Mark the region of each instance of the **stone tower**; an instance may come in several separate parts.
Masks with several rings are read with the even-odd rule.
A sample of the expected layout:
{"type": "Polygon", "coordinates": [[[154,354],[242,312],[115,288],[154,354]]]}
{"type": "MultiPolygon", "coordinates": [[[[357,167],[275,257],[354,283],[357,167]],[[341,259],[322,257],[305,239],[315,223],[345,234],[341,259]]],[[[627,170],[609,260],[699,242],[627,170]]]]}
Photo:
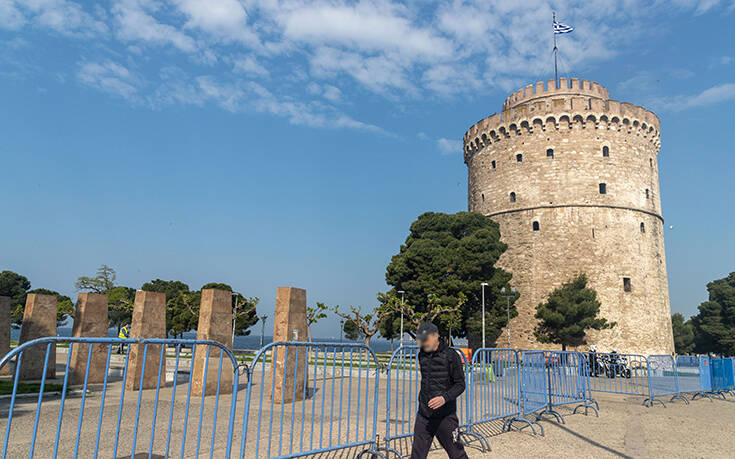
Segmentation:
{"type": "Polygon", "coordinates": [[[648,354],[673,352],[673,345],[659,188],[657,154],[660,147],[659,121],[655,114],[643,108],[610,99],[608,91],[597,83],[584,80],[560,78],[559,88],[555,88],[554,81],[535,83],[511,94],[503,104],[502,111],[478,122],[464,135],[464,160],[468,168],[468,210],[487,215],[500,224],[502,239],[509,246],[498,264],[513,274],[512,285],[518,289],[520,297],[516,303],[519,315],[510,322],[512,346],[518,348],[540,348],[533,335],[535,307],[553,290],[580,273],[586,273],[601,302],[601,316],[618,323],[614,329],[588,333],[588,343],[597,345],[600,350],[648,354]]]}

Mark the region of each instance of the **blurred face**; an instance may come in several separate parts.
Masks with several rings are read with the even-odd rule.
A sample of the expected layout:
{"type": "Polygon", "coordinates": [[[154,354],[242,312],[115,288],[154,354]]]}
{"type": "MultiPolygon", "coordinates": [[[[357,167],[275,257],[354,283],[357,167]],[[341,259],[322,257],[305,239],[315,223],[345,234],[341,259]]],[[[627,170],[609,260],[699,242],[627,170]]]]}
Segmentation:
{"type": "Polygon", "coordinates": [[[428,335],[426,339],[418,343],[425,352],[431,352],[435,351],[438,347],[439,341],[439,333],[433,333],[428,335]]]}

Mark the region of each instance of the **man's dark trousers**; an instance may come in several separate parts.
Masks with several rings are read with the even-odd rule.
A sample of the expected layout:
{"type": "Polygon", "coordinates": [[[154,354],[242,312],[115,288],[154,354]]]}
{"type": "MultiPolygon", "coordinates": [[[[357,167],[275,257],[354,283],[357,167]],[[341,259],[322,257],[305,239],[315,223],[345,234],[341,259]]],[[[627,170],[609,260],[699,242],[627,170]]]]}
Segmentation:
{"type": "Polygon", "coordinates": [[[440,444],[447,453],[450,459],[467,459],[468,457],[459,439],[458,418],[454,413],[443,417],[432,418],[428,418],[420,414],[417,414],[414,430],[414,438],[411,456],[411,459],[425,459],[427,456],[434,438],[436,436],[440,444]]]}

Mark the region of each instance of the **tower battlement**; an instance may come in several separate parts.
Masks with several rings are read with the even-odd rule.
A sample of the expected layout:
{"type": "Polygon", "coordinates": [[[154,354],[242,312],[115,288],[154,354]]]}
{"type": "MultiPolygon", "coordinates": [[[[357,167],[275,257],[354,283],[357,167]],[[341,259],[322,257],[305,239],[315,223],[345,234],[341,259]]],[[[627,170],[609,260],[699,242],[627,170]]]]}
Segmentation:
{"type": "Polygon", "coordinates": [[[533,85],[529,85],[511,94],[505,101],[503,105],[503,110],[509,109],[521,104],[543,97],[566,96],[584,96],[607,100],[610,98],[607,89],[598,83],[578,78],[560,78],[558,88],[555,84],[553,78],[547,82],[540,81],[533,85]]]}

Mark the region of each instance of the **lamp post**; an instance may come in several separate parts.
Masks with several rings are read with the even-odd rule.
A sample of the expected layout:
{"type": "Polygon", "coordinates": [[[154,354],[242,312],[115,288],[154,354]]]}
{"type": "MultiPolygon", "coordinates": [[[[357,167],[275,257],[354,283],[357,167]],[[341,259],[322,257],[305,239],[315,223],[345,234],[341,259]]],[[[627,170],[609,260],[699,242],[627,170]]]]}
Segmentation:
{"type": "Polygon", "coordinates": [[[404,307],[405,295],[405,291],[398,291],[398,292],[401,296],[401,306],[400,327],[400,331],[399,346],[403,343],[404,331],[404,320],[403,322],[404,314],[404,307]]]}
{"type": "Polygon", "coordinates": [[[509,293],[505,287],[503,287],[500,292],[503,297],[507,299],[507,332],[508,348],[512,347],[511,346],[510,331],[510,298],[516,297],[516,289],[512,286],[509,293]]]}
{"type": "Polygon", "coordinates": [[[344,323],[344,319],[341,319],[340,322],[340,344],[343,340],[343,333],[344,323]]]}
{"type": "Polygon", "coordinates": [[[268,317],[267,315],[263,315],[260,319],[261,319],[261,324],[262,328],[261,330],[260,345],[261,349],[264,345],[264,337],[265,323],[268,317]]]}
{"type": "Polygon", "coordinates": [[[486,330],[485,305],[485,287],[489,285],[485,282],[481,282],[482,296],[482,347],[485,348],[486,346],[486,333],[485,328],[486,330]]]}

